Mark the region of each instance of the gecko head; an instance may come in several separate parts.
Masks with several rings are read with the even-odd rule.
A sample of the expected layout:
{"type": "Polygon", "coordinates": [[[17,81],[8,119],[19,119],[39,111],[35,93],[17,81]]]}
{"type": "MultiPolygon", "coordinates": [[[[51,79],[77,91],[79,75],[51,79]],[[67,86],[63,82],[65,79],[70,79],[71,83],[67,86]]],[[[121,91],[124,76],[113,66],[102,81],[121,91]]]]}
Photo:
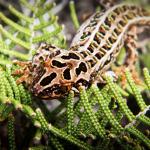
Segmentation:
{"type": "MultiPolygon", "coordinates": [[[[29,87],[31,91],[34,95],[43,99],[50,99],[59,98],[64,96],[70,91],[77,76],[74,69],[77,65],[78,67],[80,57],[75,53],[74,52],[65,50],[51,45],[44,44],[40,46],[40,47],[37,51],[32,60],[32,82],[29,87]]],[[[78,72],[80,72],[79,69],[78,72]]]]}

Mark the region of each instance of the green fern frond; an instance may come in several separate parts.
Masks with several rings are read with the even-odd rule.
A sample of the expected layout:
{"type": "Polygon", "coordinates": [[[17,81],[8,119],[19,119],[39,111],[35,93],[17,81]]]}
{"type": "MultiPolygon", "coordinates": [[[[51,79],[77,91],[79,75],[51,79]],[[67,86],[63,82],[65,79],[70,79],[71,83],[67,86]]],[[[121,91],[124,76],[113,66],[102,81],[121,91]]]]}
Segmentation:
{"type": "Polygon", "coordinates": [[[131,121],[135,119],[135,117],[126,104],[126,102],[123,98],[121,94],[117,89],[115,84],[113,82],[110,77],[106,77],[107,85],[108,83],[109,87],[113,93],[114,96],[118,103],[120,107],[120,108],[127,117],[129,121],[131,121]]]}
{"type": "Polygon", "coordinates": [[[85,89],[83,88],[85,87],[80,87],[80,100],[81,100],[85,110],[89,118],[93,125],[93,126],[98,133],[100,137],[104,137],[105,135],[105,131],[101,126],[98,121],[98,120],[94,114],[94,112],[93,112],[87,96],[86,93],[85,89]]]}
{"type": "MultiPolygon", "coordinates": [[[[21,0],[21,4],[24,8],[24,10],[27,9],[29,13],[26,16],[24,12],[20,12],[10,5],[8,9],[12,14],[13,15],[18,18],[18,19],[17,23],[10,19],[1,12],[0,11],[0,15],[1,21],[3,21],[7,26],[7,30],[5,26],[0,25],[0,31],[2,38],[1,37],[0,47],[0,51],[1,55],[8,56],[12,58],[17,58],[23,60],[28,60],[32,58],[33,53],[37,48],[39,45],[39,43],[43,42],[52,43],[61,47],[65,47],[65,38],[62,33],[62,29],[64,29],[58,23],[58,17],[52,13],[52,8],[55,7],[54,3],[43,1],[42,3],[40,0],[36,1],[32,4],[29,2],[25,0],[21,0]],[[16,46],[20,46],[19,50],[17,50],[16,46]],[[8,45],[5,48],[4,45],[8,45]]],[[[8,64],[8,63],[5,59],[3,60],[2,58],[1,64],[8,64]]],[[[11,63],[11,61],[8,62],[11,63]]]]}
{"type": "Polygon", "coordinates": [[[8,126],[8,136],[9,140],[8,138],[9,142],[9,149],[11,150],[15,150],[16,148],[15,137],[15,133],[14,129],[15,131],[14,126],[14,118],[11,114],[9,117],[7,128],[8,126]]]}
{"type": "Polygon", "coordinates": [[[74,115],[74,109],[73,111],[74,102],[74,92],[72,91],[71,90],[68,96],[67,103],[68,103],[67,106],[68,104],[67,111],[67,121],[68,125],[67,126],[67,130],[68,134],[72,134],[72,132],[74,129],[74,117],[73,119],[74,115]]]}
{"type": "Polygon", "coordinates": [[[104,117],[108,119],[108,120],[116,130],[116,131],[120,133],[123,129],[112,114],[111,111],[108,106],[108,103],[106,103],[102,95],[99,90],[96,86],[94,86],[96,87],[92,86],[93,92],[95,95],[98,101],[98,103],[100,106],[100,108],[104,115],[104,117]]]}
{"type": "Polygon", "coordinates": [[[146,106],[146,105],[141,95],[139,90],[136,86],[132,78],[131,79],[131,75],[127,69],[125,73],[126,74],[127,80],[136,98],[138,104],[142,112],[145,108],[146,106]]]}
{"type": "Polygon", "coordinates": [[[150,90],[150,77],[149,72],[147,68],[144,68],[143,73],[144,71],[144,76],[146,84],[149,90],[150,90]]]}

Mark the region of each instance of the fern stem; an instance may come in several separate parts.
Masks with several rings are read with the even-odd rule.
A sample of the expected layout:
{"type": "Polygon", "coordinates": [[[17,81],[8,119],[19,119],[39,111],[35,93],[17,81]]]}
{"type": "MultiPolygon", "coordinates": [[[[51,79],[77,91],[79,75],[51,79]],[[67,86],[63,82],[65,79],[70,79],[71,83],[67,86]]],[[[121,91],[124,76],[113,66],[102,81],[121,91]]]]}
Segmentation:
{"type": "Polygon", "coordinates": [[[53,16],[52,16],[51,20],[47,22],[44,22],[44,21],[39,24],[34,26],[34,31],[43,29],[44,28],[54,23],[58,18],[59,17],[53,16]]]}
{"type": "Polygon", "coordinates": [[[11,70],[10,66],[7,66],[6,71],[6,75],[9,82],[13,90],[14,94],[16,100],[20,101],[20,94],[19,89],[14,78],[11,76],[11,70]]]}
{"type": "Polygon", "coordinates": [[[23,41],[18,38],[17,38],[12,35],[1,26],[3,25],[0,25],[0,30],[5,36],[13,41],[13,42],[22,46],[29,50],[30,48],[30,47],[29,43],[23,41]]]}
{"type": "Polygon", "coordinates": [[[79,140],[72,136],[67,134],[63,131],[59,129],[57,129],[57,128],[53,126],[49,126],[49,130],[53,133],[60,137],[69,141],[72,143],[73,143],[78,146],[82,148],[83,149],[87,150],[91,150],[90,146],[79,140]]]}
{"type": "Polygon", "coordinates": [[[33,23],[34,19],[33,21],[33,18],[31,18],[23,14],[14,8],[13,6],[9,5],[9,10],[16,16],[21,20],[23,20],[27,22],[28,23],[33,23]]]}
{"type": "Polygon", "coordinates": [[[128,82],[136,98],[137,102],[139,106],[142,111],[146,108],[146,105],[139,90],[135,84],[133,80],[129,71],[130,70],[126,70],[125,72],[127,79],[128,82]]]}
{"type": "Polygon", "coordinates": [[[1,65],[12,64],[12,61],[5,59],[0,57],[0,63],[1,65]]]}
{"type": "Polygon", "coordinates": [[[107,77],[104,78],[106,79],[108,86],[109,84],[109,87],[113,93],[115,98],[116,98],[117,101],[121,109],[127,117],[128,118],[130,122],[135,119],[135,117],[131,111],[129,109],[126,104],[126,102],[122,97],[120,93],[117,89],[115,84],[113,83],[111,78],[107,76],[107,77]]]}
{"type": "Polygon", "coordinates": [[[150,126],[150,118],[149,118],[146,116],[142,115],[138,117],[138,121],[139,119],[140,121],[148,126],[150,126]]]}
{"type": "Polygon", "coordinates": [[[93,110],[92,109],[90,104],[89,103],[88,98],[85,91],[84,87],[80,87],[79,91],[80,89],[80,96],[81,100],[86,112],[87,112],[87,114],[89,118],[93,125],[93,126],[99,135],[100,137],[104,137],[105,135],[105,131],[101,126],[98,121],[98,120],[94,114],[93,110]]]}
{"type": "Polygon", "coordinates": [[[74,99],[74,92],[72,91],[71,90],[67,98],[67,128],[68,134],[72,134],[72,133],[74,126],[74,119],[73,121],[74,117],[73,105],[74,99]]]}
{"type": "Polygon", "coordinates": [[[147,68],[144,68],[143,71],[146,84],[149,90],[150,90],[150,77],[149,72],[147,68]]]}
{"type": "Polygon", "coordinates": [[[12,57],[13,56],[20,59],[24,60],[28,60],[29,59],[27,54],[23,54],[20,52],[15,51],[15,50],[1,49],[0,48],[0,52],[4,54],[8,55],[12,57]]]}
{"type": "Polygon", "coordinates": [[[33,12],[35,12],[35,8],[36,9],[34,6],[30,5],[30,3],[28,1],[24,0],[20,0],[21,3],[26,7],[33,12]]]}
{"type": "Polygon", "coordinates": [[[64,150],[63,146],[61,145],[63,144],[60,144],[59,140],[54,136],[51,135],[50,139],[49,139],[53,145],[57,150],[64,150]]]}
{"type": "Polygon", "coordinates": [[[129,127],[131,128],[126,128],[127,131],[132,134],[136,137],[140,139],[142,141],[144,141],[142,142],[146,144],[149,149],[150,147],[150,140],[142,133],[135,128],[133,127],[129,127]]]}
{"type": "Polygon", "coordinates": [[[98,103],[100,106],[99,110],[100,109],[102,109],[103,113],[106,118],[105,119],[107,118],[108,120],[116,130],[119,134],[123,129],[115,118],[112,114],[108,107],[108,106],[99,90],[95,85],[92,85],[92,88],[95,95],[97,99],[98,103]]]}
{"type": "Polygon", "coordinates": [[[8,119],[8,125],[7,126],[8,130],[8,134],[9,148],[11,150],[15,150],[16,148],[15,139],[14,126],[14,117],[11,115],[8,119]]]}
{"type": "Polygon", "coordinates": [[[40,36],[34,37],[32,41],[34,43],[36,43],[46,41],[52,36],[58,34],[62,29],[62,27],[61,26],[57,28],[53,31],[49,33],[46,33],[40,36]]]}
{"type": "Polygon", "coordinates": [[[61,138],[63,138],[80,147],[83,149],[87,150],[91,148],[83,142],[70,135],[63,131],[59,129],[58,129],[50,124],[47,123],[40,109],[36,109],[36,113],[39,121],[40,121],[42,129],[47,132],[49,130],[54,134],[60,137],[61,138]]]}
{"type": "Polygon", "coordinates": [[[6,95],[5,96],[7,95],[8,97],[13,98],[14,96],[13,90],[7,78],[6,77],[6,71],[5,73],[5,77],[3,78],[3,82],[5,86],[6,91],[6,95]]]}
{"type": "Polygon", "coordinates": [[[46,4],[45,2],[44,7],[46,9],[42,9],[44,8],[38,10],[36,13],[36,17],[38,17],[44,15],[46,12],[47,14],[49,10],[50,11],[55,5],[55,3],[50,3],[52,2],[46,4]]]}
{"type": "Polygon", "coordinates": [[[3,72],[2,68],[0,68],[0,95],[2,96],[6,96],[6,91],[4,79],[5,77],[4,70],[3,72]]]}
{"type": "Polygon", "coordinates": [[[21,84],[18,85],[18,86],[21,98],[22,104],[26,104],[30,105],[32,102],[28,94],[25,90],[23,85],[21,84]]]}
{"type": "MultiPolygon", "coordinates": [[[[7,95],[7,88],[5,84],[6,80],[5,75],[3,71],[0,71],[0,94],[3,98],[4,97],[7,95]]],[[[0,104],[0,120],[3,120],[7,118],[9,114],[12,110],[12,107],[10,107],[4,104],[0,104]]]]}
{"type": "Polygon", "coordinates": [[[15,29],[29,36],[31,36],[31,34],[30,30],[26,28],[21,26],[13,21],[9,19],[4,15],[2,15],[4,14],[0,12],[0,18],[7,24],[11,26],[15,29]]]}
{"type": "Polygon", "coordinates": [[[77,17],[77,15],[75,9],[74,1],[71,0],[69,4],[71,15],[72,20],[74,25],[76,29],[78,29],[80,25],[79,24],[77,17]]]}

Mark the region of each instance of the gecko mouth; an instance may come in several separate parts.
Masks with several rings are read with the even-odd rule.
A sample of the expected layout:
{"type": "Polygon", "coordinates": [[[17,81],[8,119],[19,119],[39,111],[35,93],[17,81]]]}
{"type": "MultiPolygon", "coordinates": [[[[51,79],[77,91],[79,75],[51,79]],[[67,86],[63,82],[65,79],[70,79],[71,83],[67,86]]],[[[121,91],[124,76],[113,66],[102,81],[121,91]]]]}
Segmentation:
{"type": "Polygon", "coordinates": [[[70,87],[68,86],[61,86],[58,84],[56,84],[51,87],[49,87],[34,95],[40,97],[44,99],[49,99],[62,97],[66,95],[71,88],[71,85],[70,87]]]}

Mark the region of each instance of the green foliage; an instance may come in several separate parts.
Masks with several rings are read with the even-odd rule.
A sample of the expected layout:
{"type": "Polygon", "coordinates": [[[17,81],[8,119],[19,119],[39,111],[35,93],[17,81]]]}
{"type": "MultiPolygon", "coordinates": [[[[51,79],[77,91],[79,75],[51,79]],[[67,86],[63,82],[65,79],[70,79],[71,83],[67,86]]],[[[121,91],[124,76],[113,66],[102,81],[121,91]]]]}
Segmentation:
{"type": "Polygon", "coordinates": [[[70,6],[71,16],[73,23],[76,29],[80,28],[79,27],[79,24],[75,10],[75,8],[74,1],[70,1],[70,5],[68,6],[70,6]]]}
{"type": "MultiPolygon", "coordinates": [[[[94,83],[87,90],[83,87],[80,87],[79,92],[79,96],[76,96],[72,90],[65,99],[53,100],[59,102],[59,104],[55,109],[51,110],[48,109],[46,104],[31,95],[23,84],[16,85],[16,77],[11,74],[16,68],[15,66],[11,65],[14,58],[26,61],[31,59],[34,51],[37,49],[39,43],[45,41],[43,42],[53,43],[58,46],[65,47],[65,39],[62,33],[62,27],[57,22],[57,16],[52,13],[52,9],[55,5],[52,3],[45,3],[45,0],[39,0],[31,4],[26,0],[21,0],[21,4],[24,8],[22,13],[17,10],[12,6],[8,8],[12,14],[18,18],[17,23],[7,17],[1,12],[0,17],[5,24],[4,26],[0,25],[0,54],[0,106],[0,127],[5,120],[7,123],[7,130],[9,149],[13,150],[19,148],[16,139],[22,133],[15,132],[16,126],[17,123],[21,123],[18,114],[28,119],[20,128],[25,131],[23,136],[29,138],[28,145],[29,149],[56,149],[60,150],[67,149],[68,147],[91,150],[92,149],[116,149],[115,145],[117,145],[123,149],[143,149],[150,148],[149,130],[150,124],[150,120],[147,113],[150,108],[148,100],[150,97],[150,77],[148,69],[144,68],[143,73],[145,82],[142,83],[142,88],[134,82],[130,72],[127,69],[125,74],[129,85],[124,89],[118,84],[113,82],[112,77],[104,76],[106,83],[103,88],[98,88],[94,83]],[[135,108],[136,114],[130,107],[128,103],[134,101],[139,110],[135,108]],[[47,142],[42,143],[43,138],[47,142]],[[29,15],[25,15],[27,11],[29,15]],[[47,16],[46,20],[43,16],[47,16]],[[143,98],[143,93],[146,95],[143,98]],[[145,131],[147,128],[147,134],[145,131]],[[34,132],[28,132],[32,130],[34,132]]],[[[74,4],[72,2],[71,6],[72,18],[75,24],[75,28],[79,27],[75,12],[74,4]]],[[[0,134],[0,148],[2,144],[0,134]]]]}
{"type": "Polygon", "coordinates": [[[9,140],[8,138],[9,142],[9,149],[14,150],[16,149],[15,139],[14,126],[14,117],[11,115],[12,116],[8,117],[8,136],[9,140]]]}
{"type": "Polygon", "coordinates": [[[17,23],[12,20],[8,18],[1,12],[0,13],[0,17],[2,21],[6,24],[4,27],[0,24],[0,30],[1,34],[0,39],[0,47],[1,59],[0,64],[7,64],[12,62],[7,60],[7,58],[1,56],[5,55],[3,56],[8,56],[11,58],[15,58],[13,57],[23,60],[28,60],[32,58],[33,53],[37,48],[41,42],[54,43],[52,44],[62,47],[66,46],[65,45],[65,39],[61,31],[62,31],[62,27],[58,23],[58,17],[53,14],[51,10],[55,5],[56,4],[52,3],[41,0],[34,1],[34,4],[30,4],[25,0],[21,0],[20,2],[22,6],[24,11],[22,13],[17,10],[12,6],[10,5],[8,9],[12,14],[14,16],[18,18],[18,22],[17,23]],[[28,11],[28,15],[24,15],[26,11],[28,11]],[[16,47],[20,47],[18,51],[16,51],[16,47]]]}

